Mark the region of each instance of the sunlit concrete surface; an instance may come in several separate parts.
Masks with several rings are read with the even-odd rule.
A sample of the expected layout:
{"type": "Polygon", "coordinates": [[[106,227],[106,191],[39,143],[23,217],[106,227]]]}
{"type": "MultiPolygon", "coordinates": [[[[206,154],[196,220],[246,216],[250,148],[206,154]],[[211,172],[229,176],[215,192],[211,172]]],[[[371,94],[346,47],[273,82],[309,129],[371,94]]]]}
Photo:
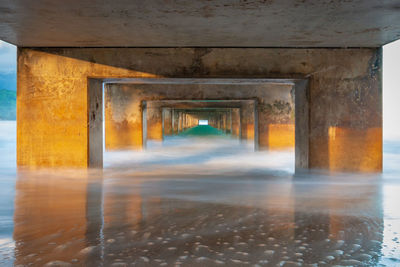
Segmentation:
{"type": "Polygon", "coordinates": [[[265,146],[272,150],[286,149],[289,148],[294,147],[295,143],[295,129],[294,124],[269,124],[268,127],[268,146],[265,146]]]}
{"type": "MultiPolygon", "coordinates": [[[[268,125],[273,124],[294,124],[294,106],[293,81],[285,80],[252,79],[159,79],[165,80],[164,84],[156,79],[150,79],[144,84],[140,83],[141,79],[126,79],[121,81],[107,82],[105,89],[105,131],[106,149],[119,149],[129,147],[133,149],[142,149],[142,140],[162,140],[162,120],[162,109],[149,108],[151,103],[159,103],[158,105],[169,103],[170,108],[178,105],[177,101],[181,101],[180,108],[228,107],[234,105],[240,108],[241,139],[255,142],[262,147],[268,148],[272,143],[263,141],[269,136],[268,125]],[[237,101],[246,99],[255,103],[243,103],[238,106],[237,101]],[[143,128],[145,119],[147,131],[145,135],[143,128]],[[259,136],[259,141],[255,139],[259,136]],[[233,102],[228,104],[229,100],[233,102]],[[256,118],[259,117],[258,123],[256,118]]],[[[177,118],[177,122],[185,123],[184,119],[177,118]]],[[[291,138],[294,138],[294,127],[291,138]]]]}
{"type": "MultiPolygon", "coordinates": [[[[380,48],[303,49],[275,48],[25,48],[19,47],[18,52],[17,143],[17,162],[19,166],[32,167],[102,167],[103,82],[108,87],[122,92],[114,121],[121,124],[121,130],[134,130],[140,133],[132,135],[127,134],[120,140],[128,140],[139,146],[142,141],[143,115],[140,111],[140,96],[130,100],[133,89],[139,89],[141,95],[156,100],[181,97],[187,94],[189,99],[241,99],[245,97],[257,98],[258,122],[265,124],[289,124],[295,121],[295,162],[298,169],[318,169],[361,172],[380,172],[382,168],[382,148],[381,144],[382,120],[382,52],[380,48]],[[344,156],[351,160],[358,159],[352,164],[347,164],[347,159],[340,161],[332,161],[330,145],[332,140],[330,133],[331,127],[346,128],[357,133],[375,132],[364,139],[375,142],[364,142],[365,149],[360,150],[355,146],[341,146],[344,156]],[[279,94],[282,90],[260,90],[267,95],[258,94],[261,86],[272,88],[289,86],[290,93],[279,94]],[[375,150],[372,158],[362,158],[365,150],[375,150]],[[158,88],[158,93],[147,95],[145,88],[158,88]],[[189,79],[192,90],[179,90],[184,89],[189,79]],[[236,90],[221,90],[228,85],[236,90]],[[374,162],[367,168],[359,167],[374,162]],[[213,85],[213,79],[219,81],[213,85]],[[247,81],[255,79],[253,83],[247,81]]],[[[250,124],[241,132],[242,136],[253,136],[260,139],[260,146],[267,145],[274,139],[268,127],[259,127],[259,132],[250,124]]],[[[158,123],[156,138],[160,139],[162,126],[158,123]]],[[[348,134],[349,140],[358,138],[357,134],[348,134]]],[[[111,117],[107,110],[104,117],[111,117]]],[[[292,139],[286,130],[285,135],[292,139]]]]}
{"type": "Polygon", "coordinates": [[[399,240],[400,236],[400,215],[398,206],[400,143],[391,143],[385,154],[385,169],[382,175],[308,173],[303,175],[294,175],[294,150],[255,152],[238,140],[222,135],[202,137],[168,136],[162,146],[149,144],[147,151],[124,150],[105,153],[105,168],[101,170],[15,170],[15,122],[1,122],[0,145],[3,152],[0,156],[1,190],[0,241],[0,265],[67,266],[247,266],[397,266],[400,262],[399,240]]]}

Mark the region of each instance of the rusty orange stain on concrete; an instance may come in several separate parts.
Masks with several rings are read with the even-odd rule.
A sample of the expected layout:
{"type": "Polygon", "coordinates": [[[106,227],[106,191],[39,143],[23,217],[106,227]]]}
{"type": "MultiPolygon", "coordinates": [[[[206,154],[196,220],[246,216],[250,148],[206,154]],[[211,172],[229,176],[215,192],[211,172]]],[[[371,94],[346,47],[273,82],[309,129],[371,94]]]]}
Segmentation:
{"type": "Polygon", "coordinates": [[[345,127],[329,127],[329,170],[336,171],[352,171],[356,170],[362,172],[379,172],[382,168],[382,128],[356,129],[345,127]]]}
{"type": "Polygon", "coordinates": [[[268,148],[272,150],[276,150],[294,148],[295,142],[295,125],[293,124],[269,124],[268,129],[268,148]]]}

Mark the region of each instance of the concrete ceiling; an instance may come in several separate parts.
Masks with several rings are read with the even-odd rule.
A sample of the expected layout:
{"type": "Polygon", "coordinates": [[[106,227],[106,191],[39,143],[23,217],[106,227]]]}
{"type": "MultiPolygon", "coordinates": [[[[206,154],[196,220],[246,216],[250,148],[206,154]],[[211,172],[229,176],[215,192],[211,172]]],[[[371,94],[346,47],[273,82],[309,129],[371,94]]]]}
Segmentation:
{"type": "Polygon", "coordinates": [[[19,46],[40,47],[377,47],[400,38],[400,0],[394,0],[214,0],[58,0],[0,0],[0,39],[19,46]]]}

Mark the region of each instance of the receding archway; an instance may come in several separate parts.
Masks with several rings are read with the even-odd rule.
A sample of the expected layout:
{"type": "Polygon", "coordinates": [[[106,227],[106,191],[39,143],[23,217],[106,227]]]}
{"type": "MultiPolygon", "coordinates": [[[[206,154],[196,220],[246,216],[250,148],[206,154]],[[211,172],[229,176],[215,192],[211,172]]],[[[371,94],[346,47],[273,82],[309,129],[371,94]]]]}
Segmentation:
{"type": "MultiPolygon", "coordinates": [[[[129,125],[125,118],[120,117],[119,125],[125,125],[126,127],[140,133],[134,139],[139,148],[143,146],[143,136],[142,129],[144,121],[143,122],[142,102],[148,100],[195,100],[237,100],[249,98],[254,99],[261,98],[253,92],[258,90],[264,93],[269,97],[274,96],[279,98],[279,87],[284,88],[289,88],[290,96],[294,104],[292,112],[295,125],[295,163],[296,169],[308,168],[308,140],[309,136],[308,119],[309,114],[307,93],[308,85],[307,79],[204,79],[170,78],[148,79],[135,78],[131,79],[89,79],[88,97],[89,105],[89,161],[91,166],[102,166],[102,156],[99,155],[99,145],[103,140],[102,126],[103,121],[102,114],[103,113],[102,106],[103,98],[102,89],[104,83],[106,88],[106,94],[114,92],[117,87],[123,93],[119,98],[122,102],[129,103],[135,114],[136,120],[134,120],[136,126],[129,125]],[[176,88],[189,85],[204,89],[200,93],[179,95],[184,91],[176,88]],[[132,90],[128,90],[129,87],[134,88],[141,93],[140,97],[136,97],[133,104],[129,102],[127,95],[135,96],[132,90]],[[221,94],[221,89],[216,91],[218,87],[225,87],[230,89],[221,94]],[[153,88],[153,91],[149,90],[144,90],[142,87],[153,88]]],[[[261,125],[269,122],[265,120],[258,121],[260,114],[260,105],[258,104],[255,120],[261,125]]],[[[258,130],[253,132],[260,145],[260,133],[265,127],[259,126],[258,130]]],[[[275,107],[267,102],[267,107],[275,107]]],[[[269,111],[261,108],[261,113],[269,111]]],[[[108,113],[106,102],[106,118],[108,113]]],[[[106,128],[108,122],[106,119],[106,128]]]]}

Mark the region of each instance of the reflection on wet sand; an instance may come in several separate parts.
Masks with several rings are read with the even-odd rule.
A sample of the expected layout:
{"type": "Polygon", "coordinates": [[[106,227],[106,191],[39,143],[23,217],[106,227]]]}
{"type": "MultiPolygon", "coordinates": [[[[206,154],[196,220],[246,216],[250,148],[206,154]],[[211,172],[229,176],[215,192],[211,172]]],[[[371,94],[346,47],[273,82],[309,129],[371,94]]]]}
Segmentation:
{"type": "Polygon", "coordinates": [[[383,236],[383,215],[380,183],[378,178],[318,175],[304,177],[278,176],[245,172],[227,176],[197,175],[193,178],[189,175],[169,177],[168,173],[154,177],[142,177],[133,171],[117,173],[106,169],[102,172],[65,172],[62,178],[57,172],[20,172],[17,179],[14,217],[15,265],[82,266],[170,266],[242,266],[246,265],[273,266],[375,266],[380,261],[383,236]]]}
{"type": "Polygon", "coordinates": [[[99,257],[91,257],[94,251],[99,249],[92,249],[100,245],[100,231],[102,224],[101,192],[102,188],[100,181],[91,179],[86,171],[69,172],[62,175],[57,172],[40,172],[20,172],[16,184],[16,190],[14,220],[15,260],[16,265],[22,264],[23,266],[31,264],[39,266],[53,261],[66,262],[91,262],[99,257]]]}

